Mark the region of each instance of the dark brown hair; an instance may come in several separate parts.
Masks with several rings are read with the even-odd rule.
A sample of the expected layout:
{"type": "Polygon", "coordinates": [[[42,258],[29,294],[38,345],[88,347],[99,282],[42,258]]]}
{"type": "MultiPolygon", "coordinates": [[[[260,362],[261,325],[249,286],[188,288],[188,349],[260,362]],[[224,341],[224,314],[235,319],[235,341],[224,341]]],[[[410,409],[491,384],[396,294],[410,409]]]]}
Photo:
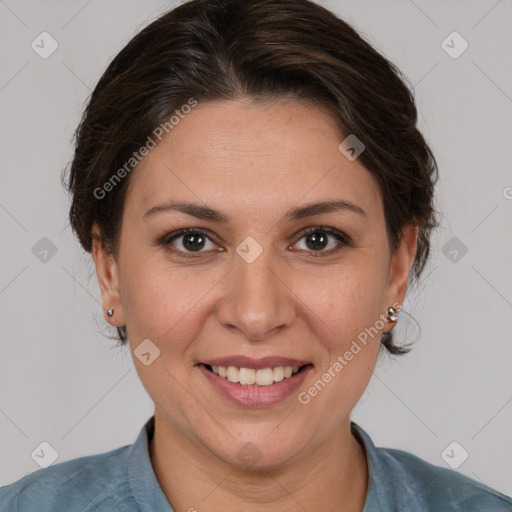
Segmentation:
{"type": "MultiPolygon", "coordinates": [[[[423,270],[429,254],[431,229],[438,225],[433,204],[437,170],[436,161],[424,138],[417,128],[417,113],[412,89],[407,86],[401,72],[345,22],[326,9],[308,0],[191,0],[177,7],[158,18],[134,37],[111,62],[92,93],[76,133],[75,151],[66,188],[73,194],[69,217],[72,228],[85,251],[92,252],[92,224],[98,223],[103,243],[115,256],[117,253],[124,200],[131,173],[108,187],[108,193],[101,192],[117,170],[127,169],[126,164],[145,145],[156,128],[164,123],[192,98],[198,102],[246,98],[256,101],[272,101],[290,97],[326,108],[339,124],[342,133],[356,135],[366,147],[359,160],[377,180],[382,194],[391,254],[397,249],[403,227],[410,225],[419,226],[418,247],[411,271],[410,284],[414,284],[423,270]]],[[[382,335],[382,344],[392,354],[405,353],[408,349],[394,344],[392,331],[382,335]]],[[[120,344],[127,342],[127,332],[125,326],[117,328],[120,344]]]]}

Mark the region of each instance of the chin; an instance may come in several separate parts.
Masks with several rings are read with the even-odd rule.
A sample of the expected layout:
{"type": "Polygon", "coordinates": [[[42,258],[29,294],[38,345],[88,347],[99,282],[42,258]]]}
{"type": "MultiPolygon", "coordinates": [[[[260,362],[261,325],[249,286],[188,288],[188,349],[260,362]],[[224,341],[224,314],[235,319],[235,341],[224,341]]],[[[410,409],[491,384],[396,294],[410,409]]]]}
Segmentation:
{"type": "MultiPolygon", "coordinates": [[[[290,463],[293,458],[297,455],[297,442],[294,441],[295,436],[290,436],[289,430],[282,439],[275,435],[269,434],[267,428],[264,432],[254,433],[254,436],[247,432],[245,436],[234,435],[236,442],[228,436],[229,441],[224,441],[225,450],[219,450],[220,442],[211,447],[211,451],[227,464],[243,469],[269,469],[281,466],[290,463]]],[[[304,435],[299,436],[304,441],[304,435]]]]}

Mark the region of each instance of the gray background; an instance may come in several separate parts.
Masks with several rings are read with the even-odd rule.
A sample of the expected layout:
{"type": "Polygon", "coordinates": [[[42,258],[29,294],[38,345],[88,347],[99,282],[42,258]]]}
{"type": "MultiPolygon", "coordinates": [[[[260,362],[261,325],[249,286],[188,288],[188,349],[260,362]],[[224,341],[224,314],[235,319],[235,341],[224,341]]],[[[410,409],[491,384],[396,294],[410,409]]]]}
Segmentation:
{"type": "MultiPolygon", "coordinates": [[[[437,156],[441,176],[438,188],[438,205],[443,213],[442,226],[434,236],[432,256],[421,286],[410,295],[402,315],[396,330],[411,341],[421,336],[412,353],[397,360],[381,358],[372,381],[352,416],[372,437],[377,445],[405,449],[437,465],[447,466],[440,454],[455,440],[470,454],[458,470],[507,494],[512,495],[512,339],[512,273],[511,248],[512,195],[511,150],[512,78],[510,59],[512,48],[512,2],[507,0],[423,1],[331,1],[320,2],[346,19],[405,73],[415,90],[420,116],[420,126],[437,156]],[[440,45],[455,30],[469,43],[469,48],[455,60],[440,45]],[[457,247],[455,237],[468,249],[466,255],[457,247]]],[[[153,406],[136,373],[128,349],[114,350],[101,312],[100,295],[91,259],[74,240],[67,222],[69,200],[59,181],[61,171],[72,156],[71,138],[87,97],[109,62],[137,31],[172,6],[175,2],[122,0],[54,1],[0,0],[0,142],[1,146],[0,219],[1,234],[0,269],[1,352],[0,367],[0,485],[7,484],[39,468],[30,455],[45,440],[59,452],[57,462],[110,450],[133,442],[144,421],[152,414],[153,406]],[[51,56],[43,60],[30,46],[43,30],[49,32],[60,46],[51,56]],[[58,251],[42,262],[33,248],[43,236],[51,240],[58,251]]],[[[458,448],[450,454],[455,461],[461,453],[458,448]]],[[[461,42],[448,43],[458,49],[461,42]]]]}

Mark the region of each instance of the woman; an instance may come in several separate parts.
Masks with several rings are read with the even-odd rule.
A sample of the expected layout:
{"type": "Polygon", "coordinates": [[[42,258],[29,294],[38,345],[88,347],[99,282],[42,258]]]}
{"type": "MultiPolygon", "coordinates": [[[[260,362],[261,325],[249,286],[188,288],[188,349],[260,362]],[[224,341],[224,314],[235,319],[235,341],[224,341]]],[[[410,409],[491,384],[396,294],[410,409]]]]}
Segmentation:
{"type": "Polygon", "coordinates": [[[512,499],[456,472],[437,467],[403,451],[376,448],[364,430],[350,420],[350,414],[371,378],[381,347],[394,355],[408,350],[395,344],[392,333],[409,285],[420,277],[428,257],[430,233],[437,223],[433,202],[437,170],[435,159],[416,126],[415,103],[398,70],[344,22],[309,0],[194,0],[177,7],[141,31],[115,58],[95,88],[77,133],[77,145],[67,185],[73,196],[69,219],[81,244],[94,258],[106,320],[117,328],[120,344],[129,344],[138,374],[155,404],[155,414],[144,426],[134,444],[107,453],[72,460],[35,472],[2,489],[0,511],[173,511],[377,511],[512,510],[512,499]]]}

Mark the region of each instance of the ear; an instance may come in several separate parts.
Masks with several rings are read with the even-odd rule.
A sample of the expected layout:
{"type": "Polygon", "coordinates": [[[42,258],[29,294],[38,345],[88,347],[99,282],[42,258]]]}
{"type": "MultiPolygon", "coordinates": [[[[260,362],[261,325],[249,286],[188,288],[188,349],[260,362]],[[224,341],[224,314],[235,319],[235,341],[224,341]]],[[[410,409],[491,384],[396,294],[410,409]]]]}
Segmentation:
{"type": "Polygon", "coordinates": [[[101,237],[101,233],[97,224],[94,224],[92,230],[93,239],[92,244],[92,254],[94,261],[99,284],[102,296],[102,305],[103,313],[107,321],[112,325],[118,327],[125,325],[124,311],[122,307],[119,280],[119,273],[118,266],[113,254],[106,249],[101,237]],[[114,308],[114,315],[110,318],[106,313],[110,308],[114,308]]]}
{"type": "MultiPolygon", "coordinates": [[[[416,226],[407,226],[403,228],[401,241],[391,259],[388,275],[388,282],[385,296],[386,300],[384,307],[385,312],[391,306],[396,303],[402,306],[405,297],[409,280],[410,271],[416,254],[419,228],[416,226]]],[[[389,329],[382,331],[387,332],[391,330],[395,324],[391,323],[389,329]]]]}

